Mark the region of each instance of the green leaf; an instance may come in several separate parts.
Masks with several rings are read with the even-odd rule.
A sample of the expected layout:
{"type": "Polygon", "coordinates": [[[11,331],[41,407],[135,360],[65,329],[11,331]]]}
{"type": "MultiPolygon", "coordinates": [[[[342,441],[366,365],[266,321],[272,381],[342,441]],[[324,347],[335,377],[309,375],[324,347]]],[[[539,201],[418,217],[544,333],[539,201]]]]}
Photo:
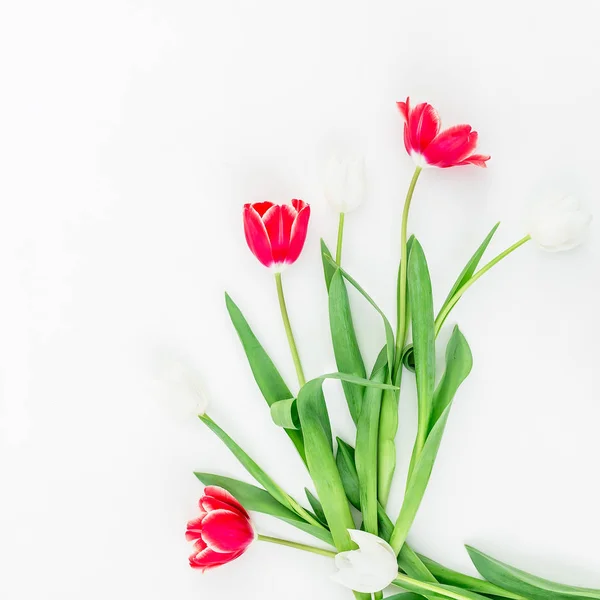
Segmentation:
{"type": "MultiPolygon", "coordinates": [[[[357,281],[348,274],[345,270],[340,267],[337,267],[341,274],[367,301],[378,313],[382,318],[385,330],[387,357],[388,365],[390,376],[391,377],[393,367],[394,355],[394,335],[393,330],[389,321],[384,313],[366,291],[359,285],[357,281]]],[[[328,259],[332,265],[337,265],[330,256],[328,259]]]]}
{"type": "Polygon", "coordinates": [[[329,292],[330,283],[334,273],[337,269],[337,266],[328,248],[323,239],[321,239],[321,252],[324,274],[327,289],[329,292]]]}
{"type": "Polygon", "coordinates": [[[297,514],[309,523],[318,527],[320,524],[308,511],[301,506],[271,479],[247,453],[218,425],[206,414],[199,416],[201,421],[209,427],[224,443],[253,478],[260,484],[278,501],[286,507],[297,514]]]}
{"type": "Polygon", "coordinates": [[[300,424],[297,409],[297,405],[295,397],[290,399],[277,401],[271,405],[270,409],[272,420],[277,426],[289,429],[300,429],[300,424]]]}
{"type": "MultiPolygon", "coordinates": [[[[528,600],[520,595],[506,590],[490,582],[466,575],[450,569],[420,554],[418,556],[421,561],[440,583],[450,585],[482,594],[515,600],[528,600]]],[[[407,548],[406,543],[403,548],[407,548]]]]}
{"type": "Polygon", "coordinates": [[[476,271],[478,265],[500,224],[499,221],[491,230],[466,265],[458,277],[448,295],[440,311],[441,312],[449,303],[455,294],[473,275],[476,271]]]}
{"type": "Polygon", "coordinates": [[[441,380],[436,389],[433,400],[433,405],[430,424],[431,429],[452,401],[459,387],[467,377],[471,371],[473,362],[471,350],[464,336],[456,325],[448,343],[446,351],[446,368],[441,380]]]}
{"type": "Polygon", "coordinates": [[[440,417],[430,433],[420,454],[408,483],[403,504],[390,542],[393,548],[398,552],[406,540],[407,535],[417,513],[427,486],[439,448],[450,410],[450,405],[440,417]]]}
{"type": "Polygon", "coordinates": [[[421,447],[426,435],[431,413],[435,382],[435,343],[433,303],[431,282],[427,263],[422,247],[416,238],[412,245],[408,266],[408,295],[411,306],[412,320],[413,343],[415,358],[415,369],[418,403],[418,442],[421,447]]]}
{"type": "Polygon", "coordinates": [[[414,593],[408,592],[404,593],[402,593],[387,597],[385,600],[422,600],[423,596],[414,593]]]}
{"type": "MultiPolygon", "coordinates": [[[[348,295],[342,275],[338,269],[332,276],[329,288],[329,317],[333,348],[338,371],[364,378],[366,377],[366,371],[357,340],[352,318],[348,295]]],[[[358,421],[362,404],[364,388],[346,382],[342,382],[344,392],[351,415],[355,423],[358,421]]]]}
{"type": "Polygon", "coordinates": [[[600,600],[600,590],[576,587],[559,584],[538,577],[499,561],[470,546],[466,546],[472,561],[479,573],[487,580],[503,588],[524,596],[529,600],[572,600],[577,598],[600,600]]]}
{"type": "Polygon", "coordinates": [[[213,485],[222,487],[234,495],[247,510],[266,514],[277,518],[329,544],[334,545],[330,533],[322,526],[317,527],[309,524],[301,517],[278,502],[266,491],[253,485],[235,479],[208,473],[198,472],[194,474],[205,486],[213,485]]]}
{"type": "Polygon", "coordinates": [[[327,522],[322,506],[320,502],[308,488],[305,488],[305,494],[318,520],[325,526],[327,526],[327,522]]]}
{"type": "Polygon", "coordinates": [[[355,526],[335,459],[333,455],[330,424],[322,388],[322,379],[311,380],[303,386],[298,395],[298,409],[304,437],[307,462],[310,474],[312,478],[336,547],[339,551],[351,550],[353,546],[347,530],[355,526]]]}
{"type": "Polygon", "coordinates": [[[359,482],[355,464],[355,453],[354,448],[338,437],[337,440],[338,447],[336,455],[336,464],[341,477],[343,486],[347,497],[350,502],[356,509],[360,509],[360,499],[359,482]]]}
{"type": "MultiPolygon", "coordinates": [[[[378,502],[377,470],[378,436],[380,412],[383,390],[376,388],[367,388],[363,400],[363,405],[357,426],[355,461],[359,482],[361,511],[363,515],[364,530],[377,536],[378,532],[377,506],[378,502]]],[[[371,382],[384,382],[388,375],[388,368],[386,348],[384,347],[376,360],[371,377],[371,382]]]]}
{"type": "MultiPolygon", "coordinates": [[[[248,323],[240,310],[228,294],[225,294],[226,304],[229,315],[241,341],[254,377],[263,396],[269,406],[279,401],[290,399],[293,395],[287,386],[270,358],[254,334],[248,323]]],[[[300,430],[286,429],[286,433],[290,438],[303,460],[305,460],[303,439],[300,430]]]]}
{"type": "Polygon", "coordinates": [[[425,595],[433,600],[441,599],[460,600],[487,600],[486,597],[473,592],[455,587],[437,583],[423,582],[417,579],[400,576],[391,583],[408,591],[425,595]]]}

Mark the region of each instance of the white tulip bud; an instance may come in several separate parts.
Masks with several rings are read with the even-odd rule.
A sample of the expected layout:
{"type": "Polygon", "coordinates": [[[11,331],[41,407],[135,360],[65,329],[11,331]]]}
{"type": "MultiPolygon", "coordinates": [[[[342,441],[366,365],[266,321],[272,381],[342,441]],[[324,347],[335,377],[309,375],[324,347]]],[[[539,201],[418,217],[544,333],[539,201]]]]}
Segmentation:
{"type": "Polygon", "coordinates": [[[208,398],[204,391],[200,378],[195,370],[185,363],[172,356],[163,356],[160,361],[159,370],[160,379],[167,389],[169,395],[179,396],[179,403],[183,402],[188,408],[192,412],[197,415],[204,415],[208,407],[208,398]]]}
{"type": "Polygon", "coordinates": [[[592,218],[591,214],[585,209],[577,199],[570,197],[557,197],[535,206],[530,217],[530,235],[533,241],[545,250],[555,252],[569,250],[577,246],[583,242],[587,234],[592,218]]]}
{"type": "Polygon", "coordinates": [[[398,568],[396,554],[389,544],[382,539],[372,534],[357,530],[349,530],[350,537],[358,545],[360,549],[337,554],[335,558],[335,564],[339,571],[332,576],[333,580],[348,588],[358,592],[367,593],[374,593],[384,589],[391,584],[398,574],[398,568]]]}
{"type": "Polygon", "coordinates": [[[325,176],[325,197],[337,213],[346,213],[355,210],[362,204],[366,193],[366,186],[365,163],[363,157],[343,158],[332,156],[328,163],[325,176]]]}

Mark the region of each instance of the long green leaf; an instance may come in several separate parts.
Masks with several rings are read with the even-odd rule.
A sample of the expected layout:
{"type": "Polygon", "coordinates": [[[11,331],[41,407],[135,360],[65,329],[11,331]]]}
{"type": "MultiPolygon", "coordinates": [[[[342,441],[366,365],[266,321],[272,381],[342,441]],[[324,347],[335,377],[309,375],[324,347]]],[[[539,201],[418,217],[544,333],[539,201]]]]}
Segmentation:
{"type": "Polygon", "coordinates": [[[194,475],[205,485],[213,485],[222,487],[234,495],[247,510],[266,514],[277,518],[333,546],[332,538],[328,530],[321,526],[316,527],[308,523],[301,517],[281,504],[266,491],[253,485],[231,478],[202,472],[198,472],[194,475]]]}
{"type": "MultiPolygon", "coordinates": [[[[376,388],[367,388],[363,400],[363,405],[357,426],[355,460],[360,489],[360,503],[365,531],[377,535],[378,527],[377,506],[378,502],[377,469],[378,435],[381,404],[383,390],[376,388]]],[[[388,374],[388,367],[385,348],[383,348],[375,363],[371,377],[372,382],[384,382],[388,374]]]]}
{"type": "Polygon", "coordinates": [[[418,593],[434,600],[439,598],[453,600],[487,600],[487,598],[477,593],[455,587],[437,583],[425,582],[409,577],[399,575],[397,579],[392,582],[393,584],[411,592],[418,593]]]}
{"type": "MultiPolygon", "coordinates": [[[[364,378],[366,377],[366,371],[359,347],[353,323],[348,295],[342,275],[338,270],[332,276],[329,288],[329,317],[333,348],[338,371],[364,378]]],[[[361,410],[364,391],[362,387],[351,384],[347,382],[341,382],[351,415],[356,424],[361,410]]]]}
{"type": "Polygon", "coordinates": [[[499,561],[468,545],[467,550],[478,572],[487,580],[501,587],[522,595],[529,600],[549,600],[600,599],[600,590],[570,586],[552,582],[538,577],[499,561]]]}
{"type": "Polygon", "coordinates": [[[325,515],[321,504],[317,497],[307,488],[305,488],[305,494],[317,518],[323,525],[327,527],[327,523],[325,515]]]}
{"type": "Polygon", "coordinates": [[[473,362],[471,350],[460,329],[456,325],[447,346],[446,353],[446,368],[441,380],[438,385],[434,394],[432,412],[430,422],[430,430],[434,425],[452,401],[458,389],[471,372],[473,362]]]}
{"type": "Polygon", "coordinates": [[[416,449],[416,459],[425,441],[432,408],[435,381],[435,343],[433,303],[431,282],[426,259],[422,247],[416,238],[413,243],[408,264],[408,294],[411,307],[412,319],[413,345],[415,357],[415,369],[418,403],[418,429],[416,449]]]}
{"type": "Polygon", "coordinates": [[[224,430],[206,414],[199,416],[200,420],[212,430],[224,443],[253,478],[265,488],[273,497],[287,508],[291,510],[310,523],[318,527],[320,524],[309,512],[300,505],[283,490],[273,480],[224,430]]]}
{"type": "MultiPolygon", "coordinates": [[[[256,337],[242,313],[227,293],[225,296],[227,309],[232,322],[237,332],[245,352],[254,377],[263,396],[269,406],[279,401],[289,399],[293,396],[274,364],[256,337]]],[[[293,443],[303,460],[305,460],[304,447],[301,430],[286,429],[287,434],[293,443]]]]}
{"type": "Polygon", "coordinates": [[[479,263],[498,228],[500,224],[499,221],[491,230],[473,255],[467,263],[463,270],[458,277],[449,293],[440,310],[440,313],[449,303],[455,294],[473,275],[477,269],[479,263]]]}
{"type": "Polygon", "coordinates": [[[325,243],[323,239],[321,239],[321,254],[323,266],[325,281],[328,292],[330,285],[333,275],[337,269],[337,265],[333,259],[330,251],[325,243]]]}
{"type": "MultiPolygon", "coordinates": [[[[379,307],[372,298],[356,280],[348,274],[345,270],[338,266],[337,268],[345,279],[360,293],[382,318],[384,326],[386,342],[387,359],[389,367],[390,379],[393,367],[394,355],[394,334],[391,325],[384,312],[379,307]]],[[[331,257],[326,257],[332,266],[336,264],[331,257]]]]}
{"type": "Polygon", "coordinates": [[[352,543],[347,530],[352,529],[355,525],[336,464],[332,449],[330,425],[322,389],[322,380],[318,379],[307,382],[299,392],[297,401],[300,420],[304,436],[307,464],[331,532],[336,547],[339,551],[352,550],[352,543]]]}
{"type": "MultiPolygon", "coordinates": [[[[525,597],[507,590],[487,581],[466,575],[448,568],[420,554],[418,556],[421,561],[440,583],[450,585],[482,594],[515,600],[527,600],[525,597]]],[[[406,543],[403,548],[407,548],[406,543]]]]}
{"type": "Polygon", "coordinates": [[[338,437],[337,442],[338,446],[336,456],[336,463],[347,498],[356,509],[360,509],[360,489],[358,476],[355,464],[355,452],[354,448],[338,437]]]}
{"type": "Polygon", "coordinates": [[[456,326],[448,345],[449,350],[446,355],[447,362],[446,371],[448,375],[440,382],[441,390],[439,396],[439,403],[445,407],[431,428],[427,428],[428,434],[422,450],[418,456],[410,473],[403,503],[390,543],[397,553],[402,548],[426,490],[444,432],[455,392],[470,370],[472,358],[468,343],[456,326]]]}

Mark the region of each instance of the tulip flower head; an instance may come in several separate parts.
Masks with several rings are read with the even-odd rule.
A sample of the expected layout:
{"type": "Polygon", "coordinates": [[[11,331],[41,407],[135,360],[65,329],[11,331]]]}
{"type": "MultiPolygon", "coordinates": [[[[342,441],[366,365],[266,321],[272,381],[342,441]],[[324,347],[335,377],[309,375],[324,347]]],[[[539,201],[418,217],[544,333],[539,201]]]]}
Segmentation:
{"type": "Polygon", "coordinates": [[[530,220],[530,237],[544,250],[555,252],[569,250],[581,244],[585,238],[592,220],[592,216],[576,198],[568,197],[556,197],[548,201],[543,202],[534,207],[530,220]]]}
{"type": "Polygon", "coordinates": [[[404,139],[406,150],[418,166],[423,167],[430,166],[444,168],[469,164],[484,167],[491,156],[474,153],[477,144],[478,136],[477,132],[472,130],[471,125],[457,125],[445,130],[441,131],[441,121],[436,110],[429,103],[421,103],[411,109],[409,97],[405,102],[397,102],[398,107],[405,120],[404,139]]]}
{"type": "Polygon", "coordinates": [[[344,158],[337,156],[332,156],[327,165],[325,180],[325,197],[337,213],[348,213],[358,208],[364,200],[366,183],[364,159],[362,157],[344,158]]]}
{"type": "Polygon", "coordinates": [[[350,537],[358,545],[360,549],[337,554],[335,558],[335,564],[339,571],[332,576],[333,580],[355,591],[365,593],[374,593],[384,589],[397,577],[398,573],[397,557],[390,545],[382,539],[372,534],[358,530],[349,530],[350,537]]]}
{"type": "Polygon", "coordinates": [[[243,554],[256,537],[249,515],[237,499],[224,489],[216,486],[207,486],[199,502],[200,512],[200,517],[188,522],[186,534],[186,539],[194,543],[194,551],[189,559],[190,567],[205,571],[233,561],[243,554]]]}
{"type": "Polygon", "coordinates": [[[310,206],[302,200],[293,199],[290,205],[277,205],[270,202],[264,202],[244,205],[243,219],[246,240],[251,251],[262,264],[279,272],[287,265],[294,263],[298,258],[303,248],[306,238],[310,213],[310,206]]]}

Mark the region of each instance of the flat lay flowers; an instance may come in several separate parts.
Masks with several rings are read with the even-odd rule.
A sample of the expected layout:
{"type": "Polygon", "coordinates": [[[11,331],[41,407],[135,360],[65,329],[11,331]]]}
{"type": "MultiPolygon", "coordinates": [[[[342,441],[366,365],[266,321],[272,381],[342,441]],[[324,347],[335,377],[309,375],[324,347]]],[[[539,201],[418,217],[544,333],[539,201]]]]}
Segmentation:
{"type": "MultiPolygon", "coordinates": [[[[240,218],[248,248],[257,260],[256,268],[271,272],[280,310],[278,317],[289,342],[289,356],[270,356],[242,312],[241,303],[252,303],[252,297],[234,300],[226,293],[225,306],[249,363],[248,377],[253,376],[275,427],[282,428],[295,449],[306,476],[306,499],[293,498],[251,457],[251,449],[241,447],[227,430],[210,416],[210,403],[192,374],[179,373],[191,395],[197,395],[198,419],[221,440],[253,479],[252,484],[207,471],[194,473],[203,486],[196,515],[191,515],[185,535],[190,544],[189,566],[203,572],[218,568],[232,569],[256,543],[265,543],[317,554],[331,561],[331,578],[361,600],[379,600],[385,596],[399,600],[430,599],[472,600],[498,598],[539,600],[600,599],[600,590],[580,588],[547,581],[502,562],[471,546],[466,549],[481,579],[455,571],[417,552],[409,535],[434,469],[454,400],[460,401],[460,387],[476,364],[464,332],[456,324],[444,349],[436,340],[453,309],[471,287],[508,256],[527,245],[550,251],[570,250],[585,240],[592,217],[576,198],[557,196],[535,206],[512,245],[490,258],[488,248],[500,224],[493,224],[465,265],[457,265],[455,282],[450,290],[440,290],[429,276],[428,249],[419,242],[419,232],[410,229],[410,207],[418,198],[418,181],[431,169],[487,167],[492,156],[479,150],[479,134],[467,123],[443,128],[438,112],[430,103],[413,103],[409,98],[396,104],[404,124],[404,146],[415,164],[398,226],[398,269],[395,283],[396,313],[392,320],[352,275],[352,267],[343,261],[344,228],[359,205],[366,209],[365,163],[361,157],[332,157],[326,167],[324,195],[340,220],[332,249],[321,239],[321,265],[327,298],[331,342],[337,368],[336,372],[305,374],[301,355],[311,350],[297,346],[294,332],[304,324],[291,322],[285,290],[285,274],[302,255],[315,204],[300,200],[240,204],[240,218]],[[411,436],[413,447],[400,510],[393,513],[387,508],[396,472],[399,403],[401,386],[416,386],[418,426],[411,436]],[[380,344],[379,356],[367,360],[355,333],[349,290],[376,313],[381,325],[370,333],[380,344]],[[327,378],[340,381],[355,431],[351,440],[335,436],[336,415],[328,406],[322,385],[327,378]],[[253,511],[272,516],[314,537],[314,545],[263,535],[252,522],[253,511]],[[292,360],[298,381],[284,381],[277,365],[292,360]],[[435,314],[434,295],[446,299],[435,314]],[[444,356],[444,369],[435,370],[444,356]]],[[[244,401],[236,397],[219,399],[231,403],[244,401]]],[[[241,231],[240,223],[230,224],[241,231]]]]}

